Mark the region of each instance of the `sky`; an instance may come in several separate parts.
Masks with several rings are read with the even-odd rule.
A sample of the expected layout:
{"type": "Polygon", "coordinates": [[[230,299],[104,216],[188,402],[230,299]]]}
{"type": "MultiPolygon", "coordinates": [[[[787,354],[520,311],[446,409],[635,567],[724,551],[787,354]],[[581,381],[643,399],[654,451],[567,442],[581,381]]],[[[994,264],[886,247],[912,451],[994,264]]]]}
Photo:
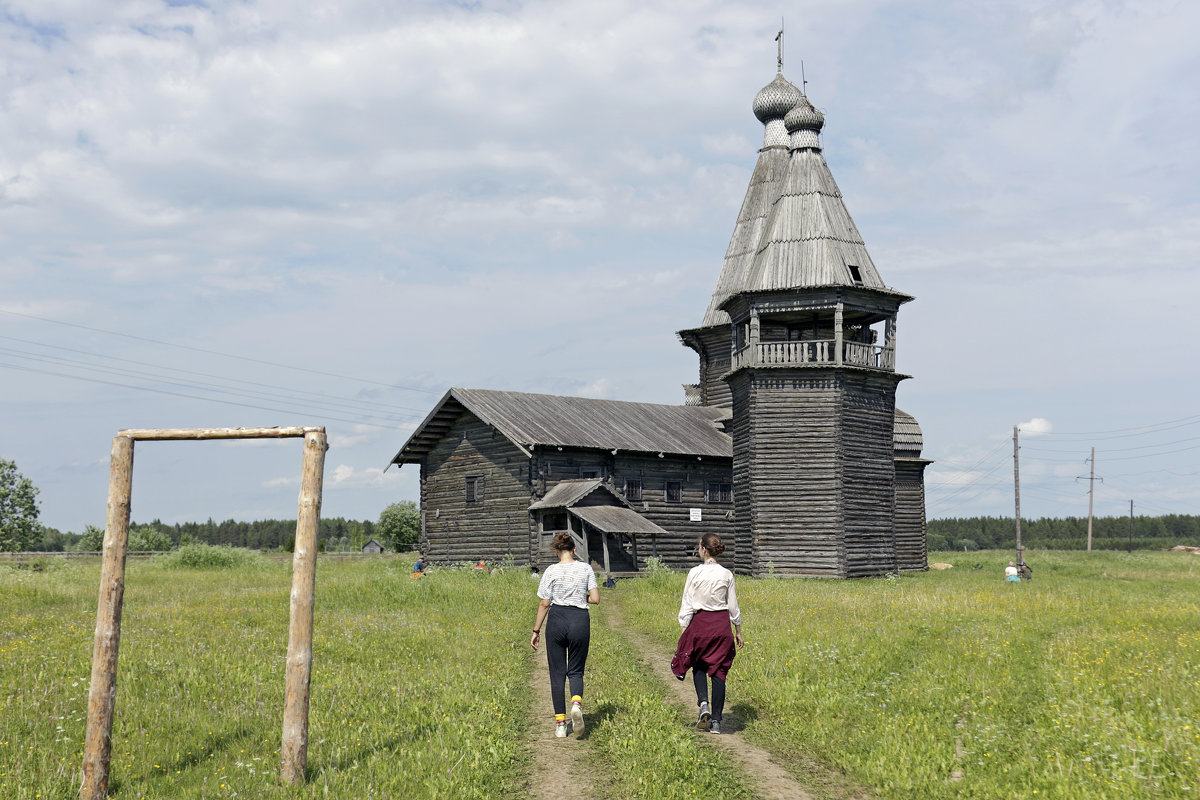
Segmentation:
{"type": "MultiPolygon", "coordinates": [[[[1019,425],[1022,517],[1087,516],[1090,448],[1095,447],[1095,514],[1200,513],[1200,383],[1194,353],[1200,253],[1200,4],[1162,0],[963,2],[844,0],[793,2],[389,2],[5,0],[0,6],[0,453],[38,486],[42,523],[70,532],[104,522],[111,440],[121,428],[325,425],[329,435],[322,515],[374,520],[388,503],[418,497],[418,468],[384,468],[449,386],[680,404],[699,362],[674,334],[701,322],[763,137],[749,104],[776,72],[776,31],[785,20],[785,73],[824,114],[823,151],[884,282],[914,297],[898,320],[898,402],[924,429],[929,518],[1013,514],[1013,428],[1019,425]]],[[[245,442],[140,442],[134,450],[133,521],[294,518],[303,450],[298,439],[245,442]]]]}

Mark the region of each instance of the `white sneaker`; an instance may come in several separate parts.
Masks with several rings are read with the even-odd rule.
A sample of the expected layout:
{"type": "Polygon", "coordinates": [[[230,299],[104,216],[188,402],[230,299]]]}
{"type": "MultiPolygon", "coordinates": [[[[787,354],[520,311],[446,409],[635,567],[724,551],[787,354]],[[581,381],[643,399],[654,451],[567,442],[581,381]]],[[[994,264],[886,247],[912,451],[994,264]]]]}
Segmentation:
{"type": "Polygon", "coordinates": [[[566,738],[567,734],[567,725],[565,721],[555,723],[555,738],[566,738]]]}
{"type": "Polygon", "coordinates": [[[697,729],[702,732],[705,732],[709,730],[709,722],[711,717],[708,702],[701,702],[699,705],[699,716],[696,725],[697,729]]]}
{"type": "Polygon", "coordinates": [[[585,725],[581,703],[573,701],[570,714],[573,729],[573,733],[577,735],[585,729],[585,725]]]}
{"type": "Polygon", "coordinates": [[[720,734],[720,724],[719,720],[712,719],[709,724],[708,732],[712,734],[720,734]]]}

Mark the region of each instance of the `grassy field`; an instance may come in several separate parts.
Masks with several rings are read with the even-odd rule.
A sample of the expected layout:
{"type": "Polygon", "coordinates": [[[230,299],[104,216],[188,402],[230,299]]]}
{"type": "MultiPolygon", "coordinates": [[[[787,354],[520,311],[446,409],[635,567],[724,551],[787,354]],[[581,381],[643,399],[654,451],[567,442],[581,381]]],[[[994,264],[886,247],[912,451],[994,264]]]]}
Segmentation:
{"type": "MultiPolygon", "coordinates": [[[[930,558],[955,564],[955,569],[858,582],[739,580],[748,644],[731,671],[729,700],[754,711],[745,735],[788,761],[800,756],[814,757],[871,788],[880,798],[1191,798],[1200,792],[1200,557],[1181,553],[1035,553],[1028,557],[1036,573],[1032,582],[1006,585],[1001,579],[1007,553],[935,554],[930,558]]],[[[628,619],[669,647],[679,632],[667,609],[676,607],[684,578],[675,575],[662,579],[623,582],[618,588],[628,619]]]]}
{"type": "MultiPolygon", "coordinates": [[[[1002,583],[1003,553],[937,554],[956,569],[853,583],[739,579],[748,643],[730,674],[730,701],[748,721],[744,735],[777,755],[781,764],[824,764],[886,798],[1185,798],[1200,787],[1200,557],[1173,553],[1031,553],[1035,581],[1016,585],[1002,583]]],[[[319,563],[308,783],[296,789],[277,785],[289,579],[288,565],[251,561],[227,570],[173,569],[162,563],[129,564],[113,748],[111,795],[120,798],[324,798],[524,797],[530,772],[525,753],[530,721],[528,628],[534,612],[534,583],[519,571],[490,576],[443,570],[414,582],[403,559],[319,563]]],[[[99,565],[70,564],[39,572],[0,567],[0,798],[68,798],[77,793],[99,565]]],[[[595,614],[588,682],[590,767],[607,798],[745,797],[744,778],[681,721],[658,681],[636,662],[623,638],[604,624],[604,604],[595,614]]],[[[672,650],[681,573],[660,578],[622,581],[601,599],[620,603],[625,620],[672,650]]],[[[820,766],[797,777],[821,787],[820,766]]]]}
{"type": "MultiPolygon", "coordinates": [[[[111,795],[118,798],[341,797],[368,798],[453,797],[520,797],[525,769],[523,751],[528,700],[526,637],[531,606],[519,575],[486,577],[450,571],[416,582],[408,576],[409,563],[391,559],[352,563],[322,562],[318,567],[307,787],[277,788],[290,585],[289,565],[269,563],[232,570],[181,570],[132,561],[128,568],[113,738],[111,795]]],[[[99,566],[71,566],[41,573],[0,569],[0,785],[0,798],[65,798],[77,795],[99,566]]]]}

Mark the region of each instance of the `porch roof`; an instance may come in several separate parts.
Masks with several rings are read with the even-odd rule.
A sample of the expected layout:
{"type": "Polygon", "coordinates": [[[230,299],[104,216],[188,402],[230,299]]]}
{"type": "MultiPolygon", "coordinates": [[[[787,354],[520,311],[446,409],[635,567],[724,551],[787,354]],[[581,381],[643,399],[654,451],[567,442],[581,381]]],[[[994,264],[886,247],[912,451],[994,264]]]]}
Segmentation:
{"type": "Polygon", "coordinates": [[[664,534],[668,532],[628,507],[612,506],[583,506],[568,509],[569,513],[601,531],[607,533],[644,534],[664,534]]]}

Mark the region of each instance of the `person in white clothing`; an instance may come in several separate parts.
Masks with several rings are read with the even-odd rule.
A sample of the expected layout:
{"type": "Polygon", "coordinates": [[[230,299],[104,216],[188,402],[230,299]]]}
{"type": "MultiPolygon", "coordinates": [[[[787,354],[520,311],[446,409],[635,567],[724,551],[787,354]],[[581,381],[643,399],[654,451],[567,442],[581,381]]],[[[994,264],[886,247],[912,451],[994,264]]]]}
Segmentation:
{"type": "Polygon", "coordinates": [[[552,545],[560,560],[546,569],[542,575],[537,593],[540,601],[530,643],[535,651],[540,640],[542,624],[546,621],[547,646],[546,650],[555,718],[555,737],[562,738],[567,735],[564,681],[570,681],[572,730],[577,735],[582,732],[585,724],[582,712],[583,677],[590,641],[590,620],[588,605],[599,603],[598,583],[592,567],[575,559],[575,544],[569,533],[561,532],[555,536],[552,545]]]}
{"type": "Polygon", "coordinates": [[[701,538],[696,551],[702,562],[689,572],[683,592],[678,620],[683,629],[671,667],[673,674],[682,681],[688,669],[692,669],[699,710],[697,729],[719,734],[725,700],[726,678],[736,654],[736,649],[745,646],[741,631],[741,613],[738,605],[733,573],[716,562],[725,549],[719,535],[708,533],[701,538]],[[708,681],[712,682],[712,704],[710,708],[708,681]]]}

